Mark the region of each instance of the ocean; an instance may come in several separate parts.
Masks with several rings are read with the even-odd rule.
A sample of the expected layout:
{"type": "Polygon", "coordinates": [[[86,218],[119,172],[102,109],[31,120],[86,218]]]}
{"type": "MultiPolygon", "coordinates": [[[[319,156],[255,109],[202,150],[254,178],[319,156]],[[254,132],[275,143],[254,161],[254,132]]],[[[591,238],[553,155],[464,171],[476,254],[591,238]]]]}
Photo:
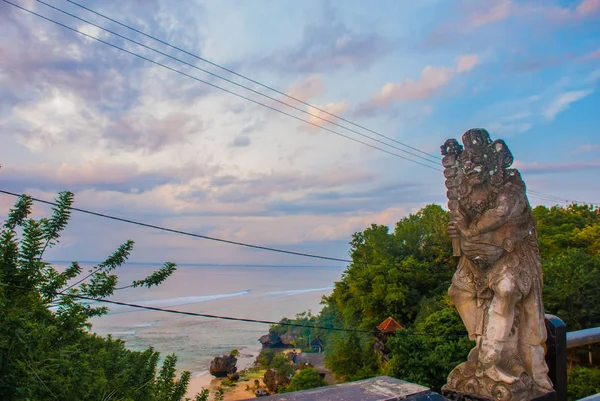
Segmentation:
{"type": "MultiPolygon", "coordinates": [[[[294,317],[297,313],[310,310],[315,314],[321,310],[321,296],[331,294],[334,282],[340,280],[344,267],[302,267],[202,266],[179,266],[177,271],[162,286],[151,288],[132,288],[118,291],[109,299],[113,300],[184,311],[262,320],[278,321],[284,317],[294,317]]],[[[213,357],[238,349],[249,360],[260,348],[259,337],[267,333],[269,326],[264,324],[231,321],[172,314],[156,311],[141,310],[123,306],[111,306],[108,314],[91,320],[93,332],[104,336],[110,334],[125,341],[127,347],[134,350],[143,350],[152,345],[163,356],[173,353],[178,356],[178,370],[190,370],[194,375],[205,374],[213,357]]],[[[119,285],[127,285],[133,280],[140,279],[159,267],[129,264],[119,269],[119,285]]]]}

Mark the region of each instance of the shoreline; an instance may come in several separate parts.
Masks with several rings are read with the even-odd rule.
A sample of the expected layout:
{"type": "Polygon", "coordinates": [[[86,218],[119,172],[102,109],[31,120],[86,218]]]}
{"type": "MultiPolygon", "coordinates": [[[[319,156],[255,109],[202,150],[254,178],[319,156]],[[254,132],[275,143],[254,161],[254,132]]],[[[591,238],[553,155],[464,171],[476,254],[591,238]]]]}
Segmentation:
{"type": "MultiPolygon", "coordinates": [[[[188,385],[186,397],[194,398],[196,393],[200,392],[203,388],[207,389],[211,392],[211,396],[216,389],[221,386],[221,381],[228,378],[217,378],[211,375],[208,369],[208,370],[192,372],[192,376],[188,385]]],[[[246,385],[253,387],[255,377],[251,377],[251,380],[243,380],[241,379],[237,382],[235,387],[227,387],[223,386],[225,393],[224,401],[242,400],[255,397],[253,390],[246,390],[246,385]]],[[[248,369],[254,366],[256,358],[260,352],[261,346],[257,345],[256,347],[249,347],[245,348],[241,351],[236,364],[238,372],[248,369]]],[[[256,372],[255,376],[260,380],[256,372]]]]}

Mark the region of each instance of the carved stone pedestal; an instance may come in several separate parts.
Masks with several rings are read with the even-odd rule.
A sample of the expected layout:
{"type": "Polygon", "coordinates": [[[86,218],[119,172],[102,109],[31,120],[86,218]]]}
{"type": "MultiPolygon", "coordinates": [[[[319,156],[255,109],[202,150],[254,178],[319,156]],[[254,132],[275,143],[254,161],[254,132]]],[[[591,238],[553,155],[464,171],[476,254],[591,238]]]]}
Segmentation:
{"type": "MultiPolygon", "coordinates": [[[[511,384],[496,381],[477,369],[475,363],[471,361],[467,361],[456,367],[450,374],[448,378],[448,382],[442,389],[442,393],[447,399],[458,401],[551,401],[557,401],[556,392],[552,392],[543,394],[536,390],[533,381],[525,372],[521,372],[518,380],[511,384]]],[[[514,374],[518,372],[508,372],[514,374]]]]}

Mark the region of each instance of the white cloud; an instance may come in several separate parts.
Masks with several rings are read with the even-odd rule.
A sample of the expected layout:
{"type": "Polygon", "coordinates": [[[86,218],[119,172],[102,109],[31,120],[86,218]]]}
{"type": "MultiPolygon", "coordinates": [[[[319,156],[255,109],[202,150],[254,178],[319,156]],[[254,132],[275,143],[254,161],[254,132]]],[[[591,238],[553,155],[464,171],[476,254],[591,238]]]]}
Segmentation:
{"type": "Polygon", "coordinates": [[[600,144],[585,144],[587,145],[583,145],[571,153],[575,154],[576,153],[592,152],[593,151],[600,150],[600,144]]]}
{"type": "Polygon", "coordinates": [[[593,91],[579,90],[577,91],[571,91],[563,93],[557,96],[550,104],[542,114],[549,120],[554,120],[558,114],[568,109],[571,104],[577,101],[582,99],[592,93],[593,91]]]}

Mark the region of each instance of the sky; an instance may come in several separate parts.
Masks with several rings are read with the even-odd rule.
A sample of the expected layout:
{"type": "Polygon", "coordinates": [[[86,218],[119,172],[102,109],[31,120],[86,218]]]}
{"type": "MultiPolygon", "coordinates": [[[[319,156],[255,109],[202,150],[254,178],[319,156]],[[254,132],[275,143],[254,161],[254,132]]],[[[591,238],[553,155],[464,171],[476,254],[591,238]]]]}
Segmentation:
{"type": "MultiPolygon", "coordinates": [[[[157,53],[69,16],[35,0],[10,0],[16,4],[147,59],[135,56],[0,2],[0,189],[52,200],[62,189],[74,192],[77,207],[190,232],[237,241],[347,259],[351,235],[373,223],[390,225],[430,203],[446,204],[443,174],[333,133],[327,129],[427,164],[422,160],[319,119],[324,118],[418,155],[422,154],[374,135],[373,131],[438,157],[440,145],[448,138],[459,138],[465,130],[479,126],[507,142],[529,189],[565,199],[600,203],[600,0],[476,0],[307,1],[197,1],[141,0],[122,2],[79,1],[86,6],[189,52],[183,53],[102,18],[64,0],[43,0],[48,4],[163,52],[157,53]],[[337,116],[331,116],[301,104],[189,55],[193,53],[337,116]],[[203,69],[297,107],[291,108],[198,70],[203,69]],[[268,108],[217,89],[209,83],[265,104],[268,108]],[[346,119],[372,131],[350,126],[346,119]],[[183,75],[147,60],[181,71],[183,75]],[[286,116],[269,108],[285,109],[286,116]]],[[[101,260],[128,238],[136,241],[132,262],[308,264],[340,264],[235,247],[74,213],[60,245],[46,254],[53,260],[101,260]]],[[[16,198],[0,194],[0,216],[4,216],[16,198]]],[[[49,208],[36,204],[34,216],[47,216],[49,208]]],[[[532,205],[556,203],[531,196],[532,205]]]]}

